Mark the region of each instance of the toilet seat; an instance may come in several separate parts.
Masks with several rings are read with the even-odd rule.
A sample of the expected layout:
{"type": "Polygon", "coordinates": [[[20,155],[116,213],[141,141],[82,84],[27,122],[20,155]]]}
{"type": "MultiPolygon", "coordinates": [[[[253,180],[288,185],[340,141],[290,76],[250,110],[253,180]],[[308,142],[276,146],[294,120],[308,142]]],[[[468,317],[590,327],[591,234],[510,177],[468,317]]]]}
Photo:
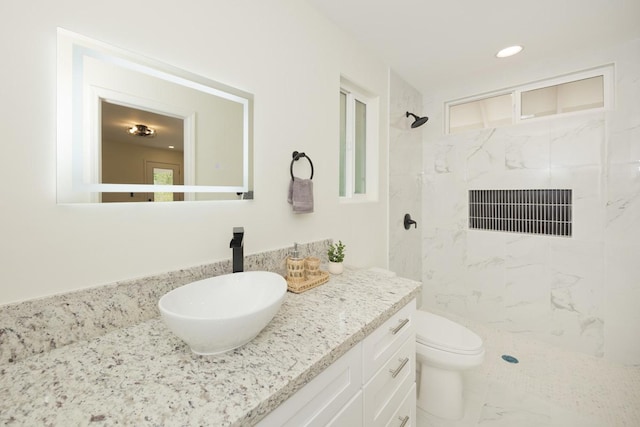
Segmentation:
{"type": "Polygon", "coordinates": [[[416,342],[440,350],[463,355],[476,355],[484,351],[482,339],[476,334],[465,327],[443,317],[430,313],[418,310],[415,317],[416,325],[416,342]]]}

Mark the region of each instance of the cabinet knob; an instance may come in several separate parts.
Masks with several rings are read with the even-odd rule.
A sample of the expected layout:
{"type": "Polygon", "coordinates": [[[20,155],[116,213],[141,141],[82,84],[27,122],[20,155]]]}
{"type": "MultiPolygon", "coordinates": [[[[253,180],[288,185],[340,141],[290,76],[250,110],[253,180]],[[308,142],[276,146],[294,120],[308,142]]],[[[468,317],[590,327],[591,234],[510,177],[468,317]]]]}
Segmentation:
{"type": "Polygon", "coordinates": [[[398,427],[405,427],[405,426],[408,422],[410,419],[410,417],[408,416],[403,417],[399,416],[398,418],[401,422],[400,426],[398,427]]]}

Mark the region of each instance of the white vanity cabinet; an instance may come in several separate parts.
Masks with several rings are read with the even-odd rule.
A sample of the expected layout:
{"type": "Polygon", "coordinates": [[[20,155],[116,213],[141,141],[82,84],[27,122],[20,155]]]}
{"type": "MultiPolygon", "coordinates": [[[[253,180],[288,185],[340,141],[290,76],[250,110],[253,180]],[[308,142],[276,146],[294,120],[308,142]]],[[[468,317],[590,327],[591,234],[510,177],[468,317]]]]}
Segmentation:
{"type": "Polygon", "coordinates": [[[415,425],[415,332],[414,314],[417,304],[412,300],[373,332],[258,423],[259,427],[284,426],[315,426],[352,427],[363,426],[406,427],[415,425]]]}
{"type": "MultiPolygon", "coordinates": [[[[415,299],[393,316],[366,338],[363,342],[363,370],[364,426],[370,427],[387,426],[400,426],[403,422],[406,427],[413,418],[409,412],[404,412],[398,415],[404,420],[409,417],[407,421],[395,422],[394,416],[415,384],[415,324],[414,320],[415,304],[415,299]]],[[[410,405],[415,406],[415,397],[411,400],[410,405]]]]}

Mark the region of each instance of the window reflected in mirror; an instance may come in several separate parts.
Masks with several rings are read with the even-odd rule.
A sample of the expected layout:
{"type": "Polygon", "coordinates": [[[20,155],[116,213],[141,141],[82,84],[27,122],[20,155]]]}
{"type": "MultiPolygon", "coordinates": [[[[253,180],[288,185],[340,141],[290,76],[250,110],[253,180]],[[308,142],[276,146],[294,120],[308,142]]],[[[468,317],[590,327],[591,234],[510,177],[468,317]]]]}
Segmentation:
{"type": "MultiPolygon", "coordinates": [[[[151,176],[150,183],[154,185],[171,185],[180,184],[180,170],[178,164],[163,166],[159,165],[149,167],[151,176]]],[[[153,192],[153,201],[156,202],[176,201],[179,200],[173,196],[180,193],[164,192],[153,192]]]]}

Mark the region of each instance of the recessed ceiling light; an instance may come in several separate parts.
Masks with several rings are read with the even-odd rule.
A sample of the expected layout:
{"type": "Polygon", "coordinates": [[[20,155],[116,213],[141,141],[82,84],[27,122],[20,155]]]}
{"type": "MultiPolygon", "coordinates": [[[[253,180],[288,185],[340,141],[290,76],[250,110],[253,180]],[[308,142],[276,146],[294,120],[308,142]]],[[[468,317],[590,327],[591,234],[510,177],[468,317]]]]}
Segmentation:
{"type": "Polygon", "coordinates": [[[514,45],[503,49],[499,51],[496,55],[496,57],[500,58],[504,58],[515,55],[523,50],[523,47],[518,45],[514,45]]]}

